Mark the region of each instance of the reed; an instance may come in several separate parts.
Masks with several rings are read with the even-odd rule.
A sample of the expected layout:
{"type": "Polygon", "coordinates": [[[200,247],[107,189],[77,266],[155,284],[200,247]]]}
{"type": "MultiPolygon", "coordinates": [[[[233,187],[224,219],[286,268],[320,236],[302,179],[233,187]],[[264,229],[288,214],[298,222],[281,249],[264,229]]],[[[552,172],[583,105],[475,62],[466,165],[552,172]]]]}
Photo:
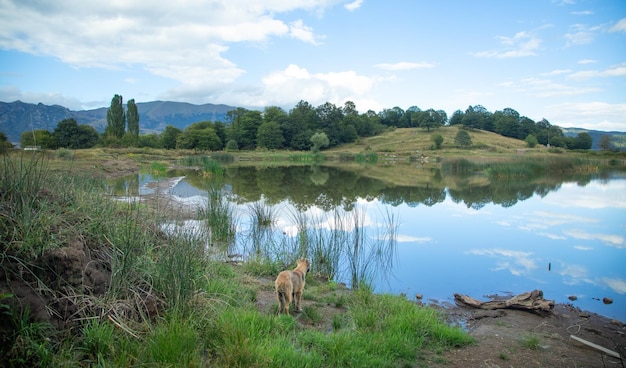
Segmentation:
{"type": "Polygon", "coordinates": [[[221,191],[219,188],[212,187],[208,189],[206,206],[199,208],[198,216],[202,219],[206,221],[207,225],[210,230],[209,245],[219,245],[227,247],[231,245],[235,241],[237,230],[236,231],[235,207],[221,191]]]}

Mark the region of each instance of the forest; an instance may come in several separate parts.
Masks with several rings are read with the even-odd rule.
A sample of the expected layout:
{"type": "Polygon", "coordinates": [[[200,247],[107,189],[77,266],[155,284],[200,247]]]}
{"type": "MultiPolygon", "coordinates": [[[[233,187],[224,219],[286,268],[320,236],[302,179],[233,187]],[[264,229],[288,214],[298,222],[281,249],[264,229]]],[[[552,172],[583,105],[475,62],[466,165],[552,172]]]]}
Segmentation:
{"type": "Polygon", "coordinates": [[[91,126],[78,124],[72,117],[59,122],[52,132],[45,130],[36,130],[22,133],[20,146],[38,146],[44,148],[88,148],[98,145],[110,147],[149,147],[153,148],[206,150],[210,151],[229,150],[281,149],[306,151],[333,147],[357,141],[361,137],[375,136],[393,128],[423,128],[428,132],[444,126],[460,125],[470,130],[483,130],[535,144],[572,149],[591,149],[592,139],[588,133],[583,132],[574,137],[566,137],[558,126],[553,126],[545,119],[536,122],[511,108],[490,112],[481,105],[469,106],[465,111],[457,110],[449,118],[445,111],[432,109],[423,110],[416,106],[405,109],[395,107],[377,112],[370,110],[361,114],[351,100],[340,106],[327,102],[316,107],[301,99],[289,112],[278,106],[265,107],[263,111],[246,109],[241,107],[228,111],[225,122],[199,121],[182,129],[169,125],[160,133],[140,134],[140,117],[133,99],[129,100],[124,110],[122,96],[115,95],[107,112],[107,127],[101,135],[91,126]]]}

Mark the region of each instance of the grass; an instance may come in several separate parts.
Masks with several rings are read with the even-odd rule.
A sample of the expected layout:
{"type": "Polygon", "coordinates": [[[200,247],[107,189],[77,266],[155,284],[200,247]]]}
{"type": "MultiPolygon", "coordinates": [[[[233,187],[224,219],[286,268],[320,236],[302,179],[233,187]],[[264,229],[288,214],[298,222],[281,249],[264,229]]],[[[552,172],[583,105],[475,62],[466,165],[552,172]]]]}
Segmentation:
{"type": "Polygon", "coordinates": [[[540,341],[539,337],[535,334],[531,334],[527,336],[526,336],[521,339],[521,342],[522,346],[528,349],[533,350],[539,350],[540,348],[540,341]]]}

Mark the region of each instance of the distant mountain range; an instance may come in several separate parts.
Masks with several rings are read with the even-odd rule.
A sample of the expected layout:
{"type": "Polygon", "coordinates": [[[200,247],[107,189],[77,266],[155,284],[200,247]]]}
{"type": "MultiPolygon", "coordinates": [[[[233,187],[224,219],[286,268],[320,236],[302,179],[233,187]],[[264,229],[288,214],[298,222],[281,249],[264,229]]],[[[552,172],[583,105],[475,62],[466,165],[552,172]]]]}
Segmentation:
{"type": "MultiPolygon", "coordinates": [[[[69,118],[74,118],[80,124],[88,124],[94,127],[98,132],[103,132],[107,124],[106,117],[108,107],[104,107],[90,110],[74,111],[59,105],[32,104],[16,101],[10,103],[0,102],[0,131],[6,134],[10,142],[18,143],[21,135],[25,131],[40,129],[45,129],[52,131],[60,121],[69,118]]],[[[140,117],[140,130],[142,134],[162,132],[168,124],[183,129],[193,123],[207,120],[224,122],[228,111],[235,109],[236,107],[220,104],[210,104],[196,105],[188,103],[165,101],[155,101],[151,102],[137,103],[138,110],[140,117]]],[[[581,132],[586,132],[590,134],[593,142],[592,149],[599,149],[600,138],[604,135],[609,135],[614,146],[622,150],[626,149],[626,132],[610,132],[572,128],[562,128],[566,136],[576,136],[581,132]]]]}
{"type": "MultiPolygon", "coordinates": [[[[108,107],[89,110],[74,111],[58,105],[33,104],[16,101],[10,103],[0,102],[0,131],[5,133],[10,142],[19,142],[21,134],[25,131],[44,129],[52,131],[60,121],[69,118],[74,118],[80,124],[87,124],[93,126],[98,132],[103,132],[107,124],[106,117],[108,107]]],[[[171,125],[183,129],[193,123],[206,120],[215,121],[225,121],[227,112],[236,108],[232,106],[211,104],[196,105],[188,103],[165,101],[153,101],[155,102],[136,103],[140,117],[140,130],[142,134],[151,133],[158,133],[164,130],[167,125],[171,125]]]]}

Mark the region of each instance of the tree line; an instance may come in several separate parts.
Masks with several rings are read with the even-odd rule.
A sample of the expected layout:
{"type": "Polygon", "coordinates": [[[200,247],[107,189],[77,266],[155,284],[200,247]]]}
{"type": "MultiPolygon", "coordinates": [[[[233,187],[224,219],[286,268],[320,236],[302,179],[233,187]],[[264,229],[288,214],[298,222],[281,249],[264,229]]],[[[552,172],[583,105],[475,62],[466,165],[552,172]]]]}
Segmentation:
{"type": "MultiPolygon", "coordinates": [[[[576,137],[565,137],[561,129],[552,125],[545,119],[536,122],[509,107],[492,113],[481,105],[469,106],[465,111],[457,110],[449,119],[445,111],[432,109],[423,110],[414,105],[406,110],[396,107],[378,112],[371,110],[361,114],[351,100],[340,106],[327,102],[316,107],[302,100],[288,111],[276,106],[265,107],[263,111],[235,108],[227,113],[225,122],[199,121],[183,129],[169,125],[159,134],[139,134],[140,118],[134,99],[129,100],[125,111],[122,96],[115,94],[107,111],[107,127],[101,136],[92,126],[79,124],[73,119],[66,119],[58,123],[53,132],[38,130],[23,133],[20,142],[21,146],[36,145],[46,148],[88,148],[96,145],[124,147],[146,147],[172,149],[189,149],[213,151],[224,150],[284,149],[293,150],[314,150],[354,142],[360,138],[378,135],[388,129],[418,127],[429,131],[443,126],[460,125],[470,130],[478,129],[492,132],[515,139],[526,140],[529,146],[540,144],[571,149],[590,149],[592,142],[589,133],[581,133],[576,137]]],[[[441,142],[434,147],[440,147],[441,142]]],[[[468,146],[467,142],[461,146],[468,146]]]]}

